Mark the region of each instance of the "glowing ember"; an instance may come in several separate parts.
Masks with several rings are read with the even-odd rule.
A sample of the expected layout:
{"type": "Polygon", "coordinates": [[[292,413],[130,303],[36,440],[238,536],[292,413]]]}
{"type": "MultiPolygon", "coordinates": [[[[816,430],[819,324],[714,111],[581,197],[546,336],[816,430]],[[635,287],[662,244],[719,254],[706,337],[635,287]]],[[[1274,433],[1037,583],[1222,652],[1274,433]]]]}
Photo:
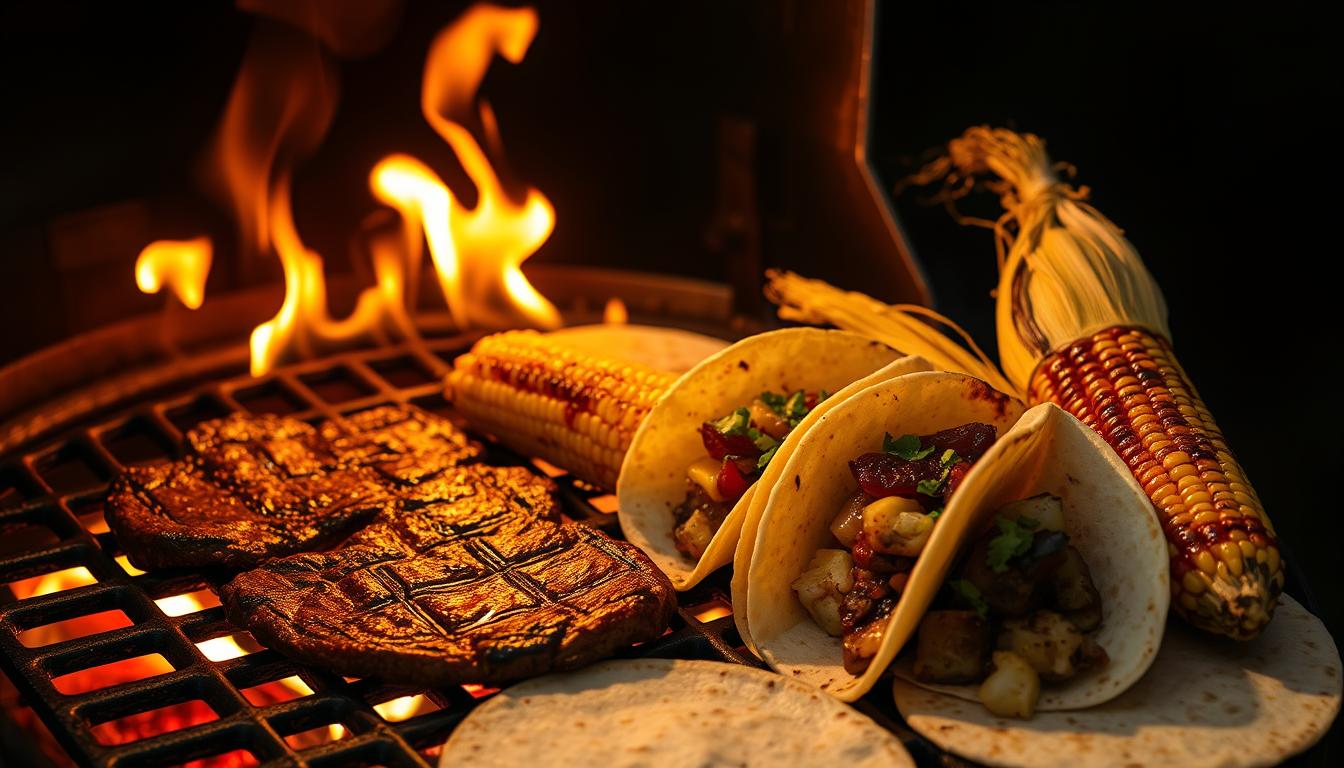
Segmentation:
{"type": "MultiPolygon", "coordinates": [[[[217,720],[218,716],[205,701],[192,700],[92,725],[92,734],[101,745],[119,745],[217,720]]],[[[174,668],[161,654],[151,653],[74,671],[52,679],[53,686],[64,695],[77,695],[173,672],[174,668]]],[[[39,647],[74,638],[93,635],[129,626],[131,620],[119,609],[76,617],[24,631],[20,640],[28,647],[39,647]]],[[[86,568],[78,567],[8,584],[16,600],[35,598],[95,583],[95,579],[86,568]]],[[[261,707],[312,694],[312,689],[295,676],[249,688],[244,694],[253,705],[261,707]]],[[[167,616],[180,616],[219,605],[218,599],[206,589],[168,597],[154,601],[167,616]]],[[[222,661],[250,653],[232,635],[204,641],[196,645],[210,661],[222,661]]],[[[189,763],[194,768],[221,768],[257,764],[249,753],[237,750],[220,755],[214,755],[189,763]]],[[[346,735],[342,726],[334,725],[293,737],[301,749],[338,739],[346,735]]],[[[419,702],[399,703],[401,713],[408,705],[420,706],[419,702]]],[[[61,754],[53,743],[50,750],[53,755],[61,754]]],[[[416,714],[412,709],[405,717],[416,714]]]]}
{"type": "MultiPolygon", "coordinates": [[[[435,171],[413,157],[393,153],[378,163],[370,174],[370,185],[378,200],[399,212],[402,222],[401,243],[369,243],[377,285],[362,291],[350,316],[336,320],[329,315],[323,260],[305,246],[293,222],[290,189],[293,165],[318,147],[336,110],[336,73],[313,36],[294,30],[257,35],[248,50],[222,119],[210,164],[212,182],[235,216],[243,251],[274,254],[284,267],[285,297],[275,317],[257,326],[250,336],[251,371],[260,377],[285,358],[310,356],[350,344],[419,338],[410,317],[417,300],[417,284],[426,243],[447,307],[456,326],[555,328],[562,322],[556,308],[522,275],[521,266],[549,237],[555,225],[554,209],[542,192],[526,186],[519,202],[509,196],[486,153],[499,154],[501,144],[494,113],[476,93],[496,54],[515,64],[522,60],[538,28],[536,11],[477,4],[441,32],[431,47],[424,70],[421,105],[426,120],[453,149],[476,190],[476,206],[464,208],[435,171]],[[465,126],[478,124],[483,135],[479,139],[465,126]]],[[[155,292],[166,282],[187,307],[200,307],[210,262],[210,239],[203,237],[183,243],[160,241],[148,246],[137,264],[137,283],[144,292],[155,292]]]]}
{"type": "Polygon", "coordinates": [[[628,312],[626,306],[622,300],[618,298],[610,298],[607,303],[604,310],[603,321],[606,324],[623,325],[628,322],[628,312]]]}
{"type": "Polygon", "coordinates": [[[182,304],[191,309],[199,309],[204,299],[204,287],[210,269],[212,254],[212,245],[209,237],[199,237],[186,241],[161,240],[153,242],[144,248],[137,259],[135,273],[137,285],[142,292],[149,294],[158,293],[165,283],[182,304]]]}

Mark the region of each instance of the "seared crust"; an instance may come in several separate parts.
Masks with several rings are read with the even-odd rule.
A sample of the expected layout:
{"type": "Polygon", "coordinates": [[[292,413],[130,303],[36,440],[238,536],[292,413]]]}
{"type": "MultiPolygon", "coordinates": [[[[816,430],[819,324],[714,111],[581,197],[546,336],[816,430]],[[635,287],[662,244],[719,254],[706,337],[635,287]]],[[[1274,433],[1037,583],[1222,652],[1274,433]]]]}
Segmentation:
{"type": "Polygon", "coordinates": [[[468,463],[482,450],[448,422],[409,406],[388,406],[313,427],[290,418],[236,416],[204,423],[187,435],[188,457],[170,464],[128,470],[113,486],[105,515],[120,544],[137,567],[208,566],[251,568],[218,590],[230,620],[285,655],[344,674],[422,685],[471,682],[498,683],[578,667],[661,634],[676,607],[673,586],[642,552],[586,526],[562,522],[554,484],[521,467],[498,468],[468,463]]]}
{"type": "Polygon", "coordinates": [[[378,513],[401,505],[407,484],[424,480],[479,455],[481,448],[446,421],[411,406],[386,406],[362,412],[340,423],[325,422],[317,429],[303,422],[282,417],[237,415],[203,423],[186,435],[187,457],[166,465],[129,469],[113,483],[106,508],[106,520],[133,564],[140,568],[224,566],[240,569],[267,559],[330,545],[378,513]]]}
{"type": "Polygon", "coordinates": [[[291,556],[240,575],[219,590],[230,620],[248,629],[261,642],[302,661],[327,667],[341,674],[434,686],[470,682],[496,684],[584,665],[661,633],[676,606],[671,582],[638,550],[586,526],[560,522],[552,484],[524,469],[471,466],[445,473],[420,495],[423,509],[385,514],[352,536],[338,551],[291,556]]]}

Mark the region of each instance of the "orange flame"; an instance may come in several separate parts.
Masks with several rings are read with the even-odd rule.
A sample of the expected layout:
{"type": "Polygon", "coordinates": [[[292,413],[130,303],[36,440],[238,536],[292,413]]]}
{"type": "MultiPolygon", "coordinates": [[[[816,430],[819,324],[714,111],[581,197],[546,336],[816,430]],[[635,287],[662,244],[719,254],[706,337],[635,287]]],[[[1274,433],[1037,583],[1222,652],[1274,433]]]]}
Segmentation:
{"type": "Polygon", "coordinates": [[[205,283],[211,266],[212,252],[211,239],[203,236],[185,241],[162,240],[151,243],[144,248],[137,259],[135,273],[137,285],[142,292],[149,294],[158,293],[165,283],[182,304],[193,310],[199,308],[203,302],[205,283]]]}
{"type": "Polygon", "coordinates": [[[545,328],[556,328],[561,322],[555,307],[534,288],[520,270],[521,264],[549,238],[555,223],[554,208],[540,191],[528,186],[521,205],[509,198],[479,142],[465,126],[474,118],[480,122],[489,147],[501,146],[494,114],[485,100],[475,109],[477,91],[496,53],[515,64],[521,62],[538,28],[537,12],[532,8],[511,9],[477,3],[438,35],[425,62],[421,107],[426,120],[454,150],[479,195],[476,208],[451,215],[449,222],[463,270],[461,279],[473,301],[471,309],[490,325],[508,325],[514,318],[511,310],[521,311],[526,323],[545,328]]]}
{"type": "MultiPolygon", "coordinates": [[[[338,320],[329,315],[322,258],[304,245],[292,218],[290,183],[293,164],[317,148],[334,114],[337,88],[333,67],[311,34],[263,24],[249,48],[222,119],[212,161],[212,180],[236,217],[243,251],[276,254],[284,270],[285,296],[275,316],[255,328],[250,336],[251,372],[259,377],[287,357],[306,357],[337,347],[398,337],[419,339],[410,315],[416,304],[416,287],[426,243],[450,315],[458,328],[528,326],[555,328],[562,322],[556,308],[525,278],[520,266],[549,238],[555,223],[554,209],[542,192],[527,186],[520,203],[509,196],[481,144],[500,154],[500,138],[492,109],[476,93],[496,53],[513,63],[521,62],[538,28],[534,9],[508,9],[478,3],[441,31],[426,60],[421,105],[425,118],[456,153],[477,193],[476,206],[466,209],[433,170],[415,158],[393,153],[377,163],[369,178],[376,199],[399,212],[402,222],[401,243],[378,240],[368,245],[378,284],[362,291],[350,316],[338,320]],[[478,141],[466,124],[478,124],[484,141],[478,141]]],[[[209,239],[198,238],[206,253],[203,270],[192,265],[188,252],[151,244],[137,265],[137,283],[149,293],[166,281],[188,306],[199,306],[209,262],[209,239]],[[195,284],[188,277],[201,271],[195,284]]]]}

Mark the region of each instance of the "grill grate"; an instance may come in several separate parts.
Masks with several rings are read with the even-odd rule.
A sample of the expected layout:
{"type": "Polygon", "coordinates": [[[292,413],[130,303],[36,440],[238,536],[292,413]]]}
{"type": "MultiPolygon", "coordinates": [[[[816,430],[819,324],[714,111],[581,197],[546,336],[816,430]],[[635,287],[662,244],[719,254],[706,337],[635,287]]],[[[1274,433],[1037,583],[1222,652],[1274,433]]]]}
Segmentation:
{"type": "MultiPolygon", "coordinates": [[[[258,644],[227,621],[216,599],[200,610],[167,609],[166,597],[194,593],[211,596],[210,574],[166,571],[143,573],[127,564],[101,516],[107,483],[126,465],[180,457],[184,432],[201,421],[239,411],[282,413],[312,422],[392,402],[410,402],[437,414],[453,417],[439,389],[448,361],[474,339],[457,336],[414,349],[404,347],[345,354],[283,368],[260,380],[245,375],[198,385],[103,417],[99,423],[72,428],[26,453],[0,458],[0,585],[16,586],[53,573],[75,574],[68,589],[20,600],[0,586],[0,667],[70,756],[81,765],[164,766],[227,755],[239,764],[332,766],[341,765],[425,766],[436,762],[438,745],[488,692],[471,686],[428,690],[341,677],[321,669],[296,664],[258,644]],[[121,626],[33,648],[23,640],[40,627],[120,610],[121,626]],[[89,669],[149,656],[160,673],[90,690],[62,683],[89,669]],[[155,710],[176,705],[180,718],[137,740],[107,738],[106,723],[135,719],[152,722],[155,710]],[[379,713],[378,705],[407,696],[423,696],[434,710],[395,722],[379,713]],[[211,661],[208,641],[232,636],[249,654],[211,661]],[[303,685],[284,700],[257,696],[258,687],[295,678],[303,685]],[[339,723],[342,739],[314,745],[303,735],[339,723]]],[[[681,598],[669,633],[624,655],[690,658],[760,665],[744,651],[730,615],[726,575],[722,571],[681,598]]],[[[582,485],[554,467],[493,448],[493,462],[525,464],[556,479],[568,517],[618,535],[614,497],[582,485]]],[[[897,734],[920,765],[963,766],[913,733],[900,721],[884,685],[857,706],[897,734]]]]}

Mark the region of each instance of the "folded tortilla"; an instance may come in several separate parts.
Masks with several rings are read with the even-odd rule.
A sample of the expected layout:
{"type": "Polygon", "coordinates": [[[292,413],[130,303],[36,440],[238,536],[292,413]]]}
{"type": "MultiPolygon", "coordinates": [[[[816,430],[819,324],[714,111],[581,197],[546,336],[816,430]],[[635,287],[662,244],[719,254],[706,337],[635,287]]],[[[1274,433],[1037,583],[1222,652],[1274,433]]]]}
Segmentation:
{"type": "Polygon", "coordinates": [[[1143,764],[1178,765],[1188,768],[1243,768],[1276,764],[1316,744],[1329,730],[1341,705],[1341,660],[1332,638],[1322,622],[1285,594],[1272,621],[1257,639],[1243,643],[1210,636],[1174,620],[1167,631],[1158,656],[1145,676],[1120,696],[1092,709],[1042,713],[1026,721],[998,718],[977,703],[922,688],[899,678],[895,684],[896,704],[908,724],[939,747],[981,764],[1027,768],[1095,768],[1143,764]]]}
{"type": "MultiPolygon", "coordinates": [[[[748,573],[760,520],[767,503],[787,464],[776,456],[756,484],[765,490],[744,500],[745,509],[742,515],[741,530],[733,556],[733,570],[731,588],[735,604],[745,606],[750,586],[748,573]]],[[[835,406],[870,386],[902,375],[933,370],[933,366],[922,357],[911,356],[898,359],[839,390],[831,398],[815,407],[798,427],[796,441],[800,441],[805,431],[835,406]]],[[[744,609],[733,613],[736,626],[745,645],[756,653],[744,609]]]]}
{"type": "MultiPolygon", "coordinates": [[[[703,422],[723,417],[737,407],[746,406],[763,391],[791,392],[799,390],[836,392],[899,359],[901,354],[883,344],[851,332],[805,328],[790,328],[751,336],[708,358],[683,375],[651,410],[634,435],[617,483],[618,518],[627,540],[641,548],[670,579],[678,590],[689,589],[716,569],[731,562],[747,507],[762,485],[759,481],[737,502],[697,562],[677,550],[673,536],[673,509],[687,497],[687,466],[706,455],[698,430],[703,422]]],[[[810,424],[806,419],[783,441],[770,466],[785,462],[810,424]]],[[[833,408],[829,398],[813,411],[833,408]]],[[[910,371],[928,364],[909,361],[910,371]]]]}
{"type": "MultiPolygon", "coordinates": [[[[1116,696],[1140,677],[1154,659],[1161,638],[1169,599],[1166,545],[1150,502],[1117,457],[1092,431],[1054,405],[1040,405],[1023,415],[1021,404],[972,377],[942,372],[912,374],[882,382],[850,397],[817,421],[794,450],[760,517],[747,575],[746,624],[758,653],[774,668],[850,702],[870,689],[913,635],[956,560],[991,523],[995,512],[1008,502],[1047,492],[1063,498],[1068,532],[1088,564],[1103,601],[1104,622],[1095,636],[1110,656],[1110,663],[1061,685],[1043,687],[1038,710],[1091,706],[1116,696]],[[825,634],[803,607],[790,586],[820,547],[835,546],[828,524],[857,489],[847,461],[881,446],[883,434],[928,434],[970,422],[994,424],[1000,438],[974,465],[942,513],[888,622],[880,649],[863,675],[852,675],[843,669],[842,640],[825,634]]],[[[961,687],[954,693],[974,698],[975,687],[961,687]]]]}

